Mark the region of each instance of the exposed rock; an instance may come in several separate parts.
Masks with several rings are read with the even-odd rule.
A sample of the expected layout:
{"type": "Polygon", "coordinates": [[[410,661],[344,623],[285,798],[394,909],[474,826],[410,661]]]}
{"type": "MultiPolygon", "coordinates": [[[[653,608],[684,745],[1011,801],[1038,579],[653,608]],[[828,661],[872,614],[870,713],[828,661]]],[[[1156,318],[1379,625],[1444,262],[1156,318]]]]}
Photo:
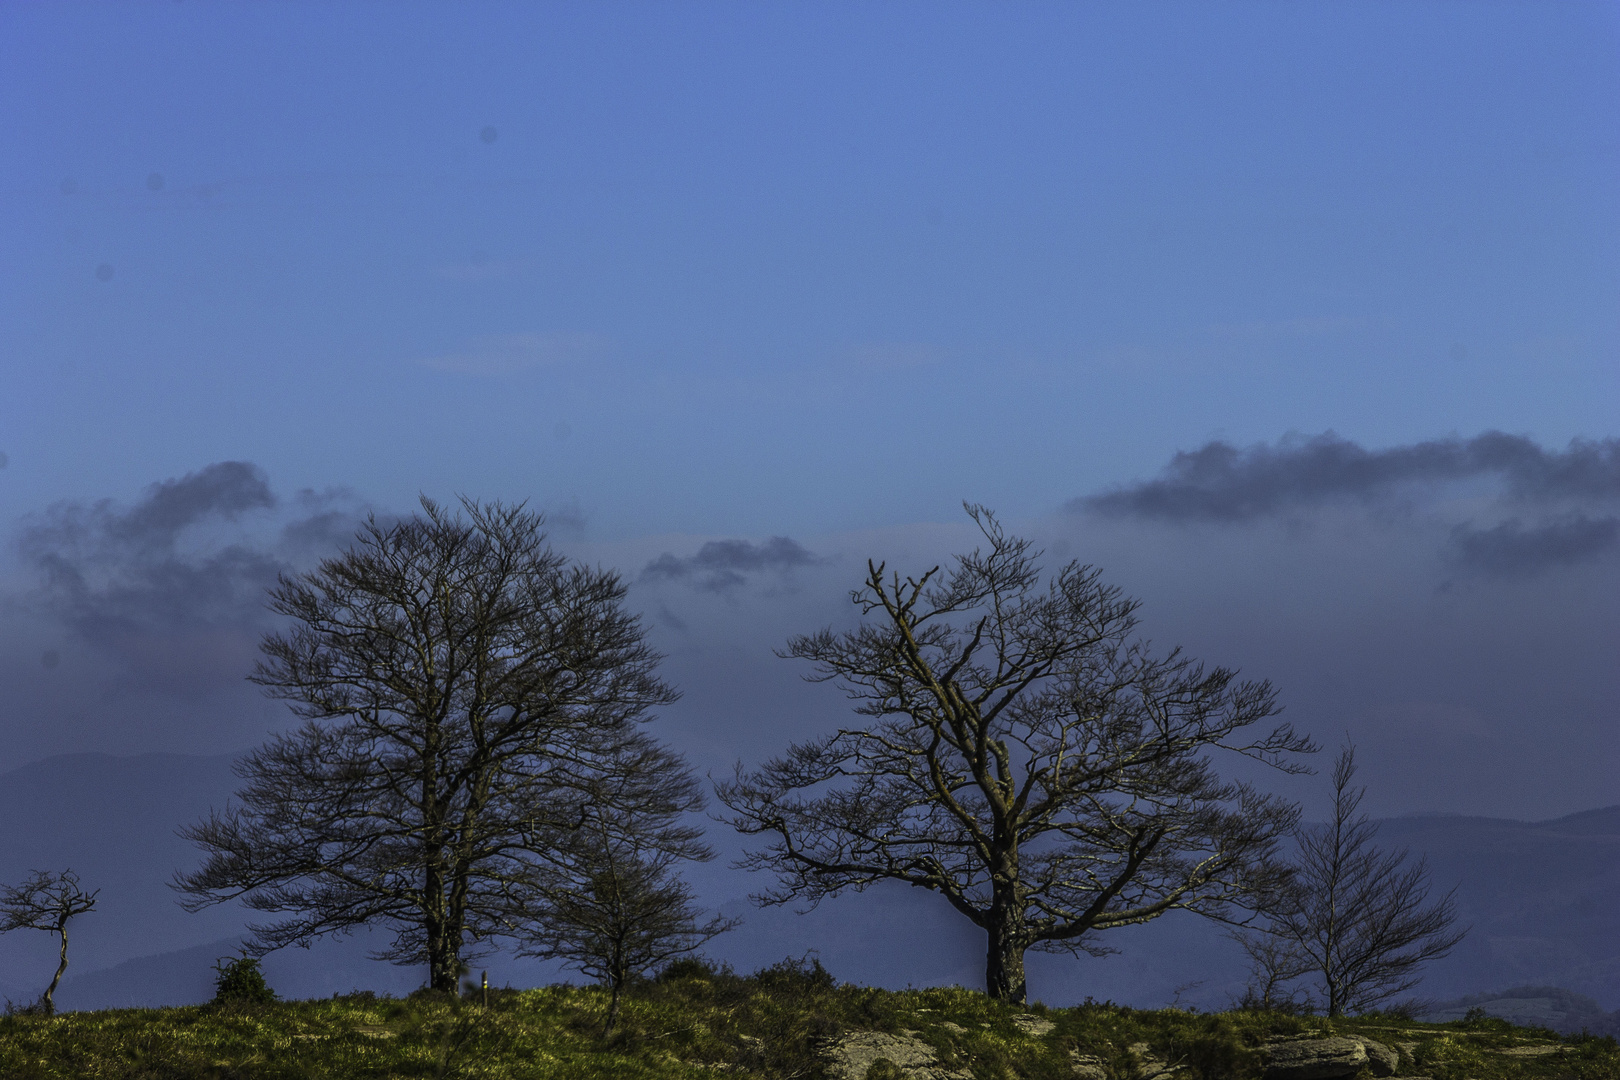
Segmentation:
{"type": "Polygon", "coordinates": [[[1565,1052],[1569,1049],[1567,1046],[1550,1044],[1538,1044],[1536,1045],[1522,1045],[1498,1050],[1497,1053],[1510,1056],[1529,1057],[1555,1054],[1565,1052]]]}
{"type": "Polygon", "coordinates": [[[910,1034],[891,1034],[876,1032],[852,1032],[829,1042],[824,1048],[829,1080],[865,1080],[873,1065],[882,1059],[891,1062],[907,1080],[971,1080],[971,1072],[946,1069],[937,1063],[937,1054],[931,1046],[910,1034]]]}
{"type": "Polygon", "coordinates": [[[1346,1080],[1369,1064],[1369,1057],[1361,1041],[1349,1038],[1335,1037],[1276,1040],[1269,1042],[1262,1048],[1266,1061],[1265,1080],[1346,1080]]]}
{"type": "Polygon", "coordinates": [[[1055,1023],[1037,1015],[1027,1013],[1018,1015],[1012,1018],[1012,1023],[1027,1035],[1037,1036],[1043,1036],[1056,1028],[1055,1023]]]}
{"type": "Polygon", "coordinates": [[[1073,1076],[1078,1080],[1109,1080],[1109,1073],[1105,1061],[1099,1057],[1081,1054],[1074,1050],[1071,1054],[1071,1061],[1073,1065],[1073,1076]]]}
{"type": "Polygon", "coordinates": [[[1176,1075],[1179,1063],[1169,1063],[1153,1054],[1148,1043],[1139,1042],[1129,1045],[1128,1050],[1135,1062],[1140,1080],[1169,1080],[1176,1075]]]}
{"type": "Polygon", "coordinates": [[[1382,1043],[1359,1036],[1358,1041],[1362,1044],[1368,1060],[1369,1069],[1375,1077],[1391,1077],[1399,1070],[1400,1056],[1397,1050],[1382,1043]]]}
{"type": "Polygon", "coordinates": [[[944,1021],[941,1025],[944,1029],[954,1034],[959,1035],[966,1033],[966,1028],[952,1021],[944,1021]]]}

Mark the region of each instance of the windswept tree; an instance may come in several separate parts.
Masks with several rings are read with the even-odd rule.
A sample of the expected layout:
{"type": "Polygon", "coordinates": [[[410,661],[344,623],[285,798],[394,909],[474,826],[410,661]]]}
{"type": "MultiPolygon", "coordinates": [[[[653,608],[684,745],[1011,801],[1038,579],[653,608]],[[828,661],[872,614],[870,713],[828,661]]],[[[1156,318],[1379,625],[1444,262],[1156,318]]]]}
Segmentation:
{"type": "Polygon", "coordinates": [[[77,874],[70,869],[59,872],[36,871],[20,885],[0,888],[0,933],[27,928],[55,933],[60,939],[59,964],[51,981],[39,1000],[39,1006],[47,1016],[55,1014],[54,994],[68,965],[68,926],[71,919],[94,909],[99,890],[85,891],[77,874]]]}
{"type": "Polygon", "coordinates": [[[1240,935],[1260,981],[1275,987],[1289,979],[1310,976],[1320,996],[1318,1004],[1330,1017],[1365,1011],[1417,985],[1423,964],[1447,956],[1469,930],[1456,927],[1455,889],[1430,902],[1431,886],[1426,859],[1409,863],[1407,850],[1384,850],[1376,846],[1377,826],[1358,811],[1367,789],[1351,786],[1356,770],[1353,746],[1346,745],[1337,756],[1332,779],[1334,798],[1332,817],[1326,823],[1301,828],[1296,832],[1297,853],[1291,879],[1269,901],[1269,921],[1240,935]]]}
{"type": "Polygon", "coordinates": [[[554,850],[549,874],[539,891],[539,903],[527,926],[518,955],[559,960],[606,985],[611,993],[604,1031],[611,1033],[618,1019],[623,990],[631,981],[702,947],[708,940],[738,925],[737,920],[716,916],[703,922],[690,888],[675,872],[678,859],[712,859],[712,852],[698,841],[698,832],[624,814],[609,816],[592,813],[586,825],[572,833],[569,843],[554,850]]]}
{"type": "Polygon", "coordinates": [[[1072,562],[1045,578],[1029,541],[1008,536],[988,510],[967,507],[989,546],[956,558],[953,570],[903,578],[875,562],[852,599],[866,618],[857,630],[796,636],[782,655],[813,663],[812,681],[837,680],[869,722],[790,747],[784,755],[717,787],[737,829],[768,840],[741,864],[778,874],[778,885],[755,898],[764,903],[806,902],[892,880],[935,891],[987,935],[986,989],[996,1000],[1025,1001],[1024,955],[1030,949],[1105,952],[1096,933],[1184,909],[1226,919],[1232,902],[1270,885],[1276,846],[1298,818],[1293,805],[1216,775],[1211,753],[1223,749],[1294,772],[1294,754],[1315,749],[1286,724],[1251,731],[1279,711],[1272,686],[1193,663],[1175,651],[1159,656],[1134,636],[1137,602],[1100,583],[1098,571],[1072,562]]]}
{"type": "Polygon", "coordinates": [[[422,514],[394,523],[368,522],[349,549],[308,574],[282,578],[269,604],[292,628],[266,637],[254,680],[306,721],[240,760],[235,770],[244,783],[231,807],[182,832],[209,853],[199,870],[176,876],[189,910],[240,898],[251,908],[288,917],[252,927],[251,955],[372,924],[393,930],[392,944],[374,955],[401,964],[426,963],[432,988],[454,992],[462,963],[498,937],[518,934],[534,909],[547,860],[593,814],[625,813],[670,823],[702,803],[681,759],[652,740],[641,725],[676,694],[654,674],[658,657],[647,645],[638,619],[623,609],[624,585],[614,573],[573,564],[546,546],[541,517],[518,507],[464,501],[465,518],[423,498],[422,514]]]}

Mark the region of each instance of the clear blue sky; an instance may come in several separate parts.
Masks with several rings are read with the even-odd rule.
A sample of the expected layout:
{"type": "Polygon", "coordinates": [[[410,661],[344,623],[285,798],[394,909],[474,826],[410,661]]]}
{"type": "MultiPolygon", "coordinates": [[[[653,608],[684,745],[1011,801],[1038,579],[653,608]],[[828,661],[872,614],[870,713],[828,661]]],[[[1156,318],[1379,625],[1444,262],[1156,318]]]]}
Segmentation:
{"type": "Polygon", "coordinates": [[[0,432],[0,509],[15,516],[62,497],[131,496],[147,483],[226,459],[254,460],[286,488],[340,484],[396,506],[422,490],[578,502],[599,536],[800,532],[949,517],[964,496],[1027,515],[1159,468],[1172,452],[1218,435],[1242,444],[1326,428],[1373,446],[1498,427],[1552,443],[1612,433],[1620,388],[1620,17],[1614,4],[629,4],[186,4],[12,4],[0,9],[0,432]]]}

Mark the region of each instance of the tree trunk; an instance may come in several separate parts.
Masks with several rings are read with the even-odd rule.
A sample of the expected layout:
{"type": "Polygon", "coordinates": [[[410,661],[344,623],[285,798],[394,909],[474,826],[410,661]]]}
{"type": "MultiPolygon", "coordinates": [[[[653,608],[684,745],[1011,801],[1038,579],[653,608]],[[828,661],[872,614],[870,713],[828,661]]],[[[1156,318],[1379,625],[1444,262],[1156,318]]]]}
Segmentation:
{"type": "Polygon", "coordinates": [[[61,940],[59,965],[51,982],[41,998],[41,1004],[47,1016],[54,1015],[54,1002],[53,997],[68,964],[68,938],[65,927],[58,930],[61,940]]]}
{"type": "Polygon", "coordinates": [[[611,1034],[616,1024],[620,1010],[622,986],[621,982],[615,981],[611,989],[610,1004],[604,1032],[605,1036],[611,1034]]]}
{"type": "Polygon", "coordinates": [[[429,941],[430,985],[432,989],[443,991],[453,994],[457,993],[460,968],[458,951],[441,928],[430,931],[429,941]]]}
{"type": "MultiPolygon", "coordinates": [[[[432,989],[454,994],[459,990],[458,983],[460,973],[459,936],[447,922],[441,911],[431,913],[426,920],[426,949],[430,972],[429,984],[432,989]]],[[[441,888],[439,876],[431,867],[427,875],[429,888],[437,886],[441,888]]]]}
{"type": "Polygon", "coordinates": [[[987,930],[988,944],[986,978],[986,992],[992,999],[1018,1005],[1026,1004],[1026,990],[1024,953],[1027,946],[1024,931],[1022,910],[998,896],[992,902],[990,924],[987,930]]]}
{"type": "MultiPolygon", "coordinates": [[[[440,724],[434,714],[439,702],[435,700],[424,704],[424,726],[419,779],[421,787],[422,853],[424,868],[424,925],[431,989],[456,994],[459,990],[459,927],[452,927],[446,900],[445,820],[439,797],[441,737],[440,724]]],[[[430,662],[426,672],[430,682],[436,682],[436,675],[430,662]]]]}

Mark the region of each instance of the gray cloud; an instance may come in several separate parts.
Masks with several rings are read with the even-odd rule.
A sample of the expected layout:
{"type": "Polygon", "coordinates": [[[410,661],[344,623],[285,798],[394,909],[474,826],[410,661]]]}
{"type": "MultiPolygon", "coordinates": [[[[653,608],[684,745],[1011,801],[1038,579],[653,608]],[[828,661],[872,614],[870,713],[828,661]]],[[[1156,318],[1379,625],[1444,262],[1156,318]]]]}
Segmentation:
{"type": "Polygon", "coordinates": [[[1330,433],[1243,448],[1215,440],[1196,450],[1177,452],[1158,478],[1072,501],[1069,509],[1098,516],[1174,524],[1205,522],[1241,524],[1344,505],[1371,507],[1397,499],[1430,506],[1440,516],[1445,496],[1461,493],[1485,497],[1474,501],[1487,520],[1450,521],[1442,555],[1463,571],[1493,575],[1519,574],[1586,561],[1620,548],[1617,519],[1588,511],[1620,501],[1620,439],[1573,440],[1565,450],[1549,450],[1524,437],[1491,431],[1467,440],[1451,437],[1373,451],[1330,433]]]}
{"type": "Polygon", "coordinates": [[[749,575],[768,571],[782,573],[797,567],[816,565],[824,561],[788,537],[777,536],[758,544],[740,539],[706,542],[695,555],[681,558],[667,552],[647,564],[641,574],[644,579],[688,580],[705,591],[720,592],[746,584],[749,575]]]}
{"type": "Polygon", "coordinates": [[[1524,574],[1552,566],[1571,565],[1620,549],[1620,517],[1591,517],[1575,513],[1544,523],[1527,525],[1520,519],[1511,519],[1489,528],[1477,528],[1467,523],[1453,528],[1448,553],[1461,568],[1497,575],[1524,574]]]}
{"type": "Polygon", "coordinates": [[[124,678],[152,688],[182,689],[200,682],[241,679],[251,661],[257,637],[266,624],[264,593],[280,573],[331,549],[354,530],[354,515],[335,505],[344,494],[301,492],[277,540],[262,538],[276,523],[268,514],[279,506],[262,470],[247,462],[220,462],[179,478],[154,484],[131,506],[108,501],[59,503],[23,523],[16,543],[25,563],[37,573],[42,586],[33,599],[44,615],[100,654],[122,663],[124,678]]]}
{"type": "Polygon", "coordinates": [[[587,515],[580,500],[575,496],[546,510],[544,519],[549,530],[577,537],[583,535],[588,523],[587,515]]]}
{"type": "Polygon", "coordinates": [[[180,531],[207,519],[234,520],[246,511],[273,508],[277,502],[262,471],[248,462],[230,461],[213,464],[179,479],[172,479],[152,485],[141,502],[123,515],[111,514],[106,500],[96,506],[110,532],[127,539],[172,544],[180,531]]]}
{"type": "Polygon", "coordinates": [[[1330,432],[1306,439],[1285,439],[1273,446],[1262,444],[1243,449],[1215,440],[1196,450],[1177,452],[1159,478],[1074,501],[1071,508],[1105,515],[1175,522],[1208,521],[1242,522],[1332,502],[1373,502],[1410,487],[1434,487],[1482,478],[1499,480],[1507,500],[1529,503],[1620,499],[1620,439],[1574,440],[1565,451],[1546,450],[1526,437],[1490,431],[1470,439],[1431,440],[1382,450],[1369,450],[1330,432]]]}

